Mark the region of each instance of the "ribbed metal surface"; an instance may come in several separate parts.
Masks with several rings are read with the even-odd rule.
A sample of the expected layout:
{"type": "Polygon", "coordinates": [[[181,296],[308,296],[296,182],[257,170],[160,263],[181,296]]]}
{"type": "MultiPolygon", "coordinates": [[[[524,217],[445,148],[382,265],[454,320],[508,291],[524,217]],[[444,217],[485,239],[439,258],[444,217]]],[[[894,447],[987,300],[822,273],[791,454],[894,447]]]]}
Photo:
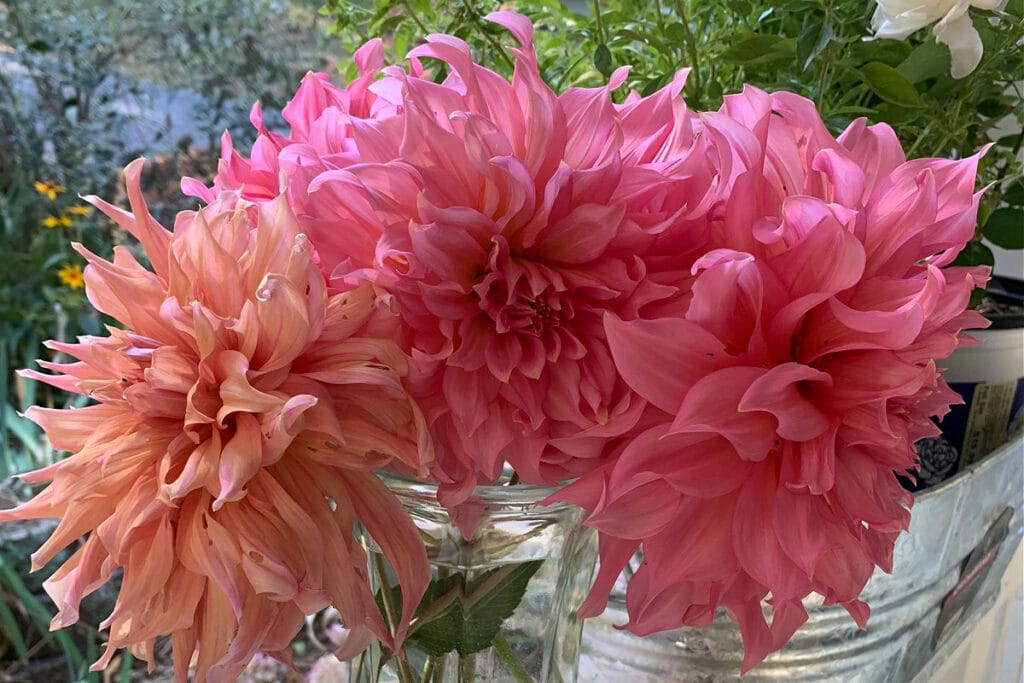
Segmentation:
{"type": "Polygon", "coordinates": [[[706,628],[677,630],[641,638],[616,630],[613,625],[627,622],[622,601],[614,601],[601,617],[586,622],[579,679],[581,683],[627,681],[631,683],[715,683],[723,681],[801,681],[855,683],[904,683],[927,680],[927,674],[943,660],[993,602],[1001,579],[1024,531],[1021,508],[1024,501],[1024,435],[1018,435],[1013,441],[944,484],[917,496],[910,529],[896,544],[893,574],[875,573],[862,596],[873,608],[867,631],[860,631],[842,607],[822,608],[820,598],[806,600],[810,617],[786,647],[770,656],[741,679],[738,674],[743,653],[739,631],[723,612],[706,628]],[[943,599],[960,580],[961,565],[1007,506],[1013,509],[1009,532],[979,590],[955,628],[933,651],[932,640],[943,599]]]}

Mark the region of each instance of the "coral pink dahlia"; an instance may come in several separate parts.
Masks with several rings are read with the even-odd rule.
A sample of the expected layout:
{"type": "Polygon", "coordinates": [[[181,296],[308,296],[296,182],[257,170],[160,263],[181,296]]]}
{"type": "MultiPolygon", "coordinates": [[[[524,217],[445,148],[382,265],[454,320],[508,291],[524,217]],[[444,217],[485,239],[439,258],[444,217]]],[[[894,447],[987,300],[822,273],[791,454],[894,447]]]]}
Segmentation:
{"type": "Polygon", "coordinates": [[[110,263],[78,247],[89,262],[85,278],[91,303],[126,326],[73,344],[48,344],[80,361],[67,364],[40,363],[58,375],[29,372],[25,375],[95,399],[96,404],[77,410],[30,409],[28,416],[44,428],[55,448],[73,453],[67,459],[23,477],[30,482],[53,482],[34,499],[15,509],[0,511],[0,521],[52,517],[62,520],[50,538],[32,557],[37,569],[84,535],[86,539],[44,585],[59,609],[54,628],[76,622],[80,600],[123,569],[119,599],[103,626],[109,629],[107,651],[93,667],[101,670],[119,647],[149,660],[155,637],[172,637],[176,679],[184,682],[191,662],[197,681],[231,681],[258,650],[287,660],[290,642],[307,615],[333,603],[352,632],[343,655],[356,654],[374,635],[392,645],[404,635],[387,631],[367,584],[365,554],[352,535],[357,519],[382,547],[405,590],[406,624],[429,578],[424,552],[414,525],[372,471],[387,464],[422,476],[431,456],[422,417],[401,386],[407,362],[392,341],[394,316],[379,310],[369,285],[330,298],[307,242],[282,196],[254,206],[231,192],[219,194],[205,210],[181,213],[172,235],[148,214],[139,187],[140,160],[126,168],[131,214],[92,197],[93,203],[141,241],[154,270],[146,270],[122,247],[110,263]]]}
{"type": "Polygon", "coordinates": [[[890,571],[895,538],[909,523],[912,498],[896,478],[915,466],[914,441],[936,432],[930,416],[943,413],[957,397],[944,382],[935,363],[966,340],[962,328],[985,326],[980,314],[966,310],[972,289],[986,280],[986,268],[946,267],[974,233],[976,159],[906,161],[891,129],[856,122],[837,140],[827,133],[810,101],[788,94],[769,95],[750,89],[727,100],[721,112],[704,116],[706,134],[735,150],[739,166],[731,172],[734,196],[711,211],[709,251],[692,263],[692,281],[678,313],[628,320],[608,314],[604,324],[617,370],[661,415],[607,466],[588,474],[556,496],[592,510],[588,523],[601,532],[601,573],[582,614],[599,614],[615,576],[639,547],[644,562],[627,587],[628,628],[638,634],[710,622],[718,605],[728,607],[739,623],[745,643],[744,671],[786,643],[807,616],[801,600],[812,591],[845,607],[862,627],[870,611],[858,597],[876,566],[890,571]],[[773,616],[769,625],[761,608],[767,598],[773,616]]]}

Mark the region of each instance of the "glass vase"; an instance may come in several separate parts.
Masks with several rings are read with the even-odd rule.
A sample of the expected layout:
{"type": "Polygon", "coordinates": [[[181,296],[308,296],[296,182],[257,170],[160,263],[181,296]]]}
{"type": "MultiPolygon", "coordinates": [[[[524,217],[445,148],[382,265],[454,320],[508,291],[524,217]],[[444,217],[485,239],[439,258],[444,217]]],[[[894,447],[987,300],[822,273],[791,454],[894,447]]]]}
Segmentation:
{"type": "MultiPolygon", "coordinates": [[[[436,486],[384,474],[384,481],[407,509],[422,535],[433,579],[419,608],[404,649],[406,660],[401,663],[377,644],[351,662],[351,682],[394,681],[424,683],[466,683],[474,681],[521,683],[572,682],[576,680],[583,623],[576,614],[589,588],[596,560],[596,539],[592,531],[581,526],[582,510],[564,503],[540,505],[555,489],[525,485],[477,487],[471,497],[452,514],[436,501],[436,486]]],[[[384,602],[383,580],[395,584],[371,538],[363,537],[380,604],[384,602]]]]}

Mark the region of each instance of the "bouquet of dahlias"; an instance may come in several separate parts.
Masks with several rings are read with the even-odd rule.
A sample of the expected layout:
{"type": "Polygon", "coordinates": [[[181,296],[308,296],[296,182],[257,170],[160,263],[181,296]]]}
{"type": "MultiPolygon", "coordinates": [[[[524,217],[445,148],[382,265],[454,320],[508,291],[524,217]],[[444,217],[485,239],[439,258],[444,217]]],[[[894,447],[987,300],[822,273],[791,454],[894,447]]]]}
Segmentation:
{"type": "Polygon", "coordinates": [[[70,458],[22,478],[51,485],[0,519],[61,518],[53,537],[32,557],[35,568],[86,536],[45,586],[59,609],[54,628],[76,622],[80,600],[123,569],[101,670],[119,647],[150,660],[156,637],[171,636],[177,680],[232,681],[258,651],[288,660],[288,645],[307,616],[332,604],[350,632],[338,656],[351,658],[375,639],[398,656],[430,577],[423,544],[411,519],[374,472],[386,470],[438,485],[440,501],[454,510],[510,467],[519,482],[562,487],[550,500],[578,504],[599,536],[600,571],[580,614],[599,614],[620,571],[639,549],[645,559],[626,589],[630,631],[640,634],[709,622],[718,607],[728,608],[743,632],[746,670],[786,643],[807,617],[801,599],[816,591],[865,626],[869,609],[857,598],[875,568],[891,569],[893,543],[909,523],[912,498],[896,478],[915,466],[914,441],[936,431],[930,419],[956,400],[935,365],[985,322],[966,305],[988,270],[949,265],[974,234],[976,158],[907,160],[889,127],[858,121],[834,139],[806,98],[748,88],[715,112],[691,112],[680,97],[686,70],[658,93],[612,98],[627,72],[615,71],[605,87],[554,92],[539,76],[529,19],[505,11],[488,16],[517,40],[511,82],[473,61],[465,42],[435,34],[410,52],[408,67],[384,66],[380,40],[353,55],[361,75],[343,89],[311,73],[284,111],[288,136],[265,129],[258,106],[251,117],[260,134],[247,159],[226,138],[213,187],[185,178],[181,187],[204,204],[167,230],[149,216],[139,188],[140,161],[126,169],[130,212],[86,198],[140,241],[153,267],[146,270],[122,247],[110,263],[86,251],[86,287],[93,306],[123,323],[105,337],[49,346],[79,360],[24,374],[96,401],[74,412],[33,408],[28,414],[70,458]],[[365,549],[354,539],[356,524],[374,539],[401,591],[387,620],[370,587],[365,549]],[[438,60],[448,68],[442,83],[425,76],[424,60],[438,60]]]}

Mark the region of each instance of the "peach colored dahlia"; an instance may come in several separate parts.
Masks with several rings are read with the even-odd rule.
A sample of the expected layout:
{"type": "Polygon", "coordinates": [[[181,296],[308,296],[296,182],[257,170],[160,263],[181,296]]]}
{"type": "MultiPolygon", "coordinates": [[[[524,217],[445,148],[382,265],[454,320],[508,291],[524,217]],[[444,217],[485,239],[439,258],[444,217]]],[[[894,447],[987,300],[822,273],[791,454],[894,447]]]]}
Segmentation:
{"type": "Polygon", "coordinates": [[[966,310],[972,290],[986,281],[987,269],[949,266],[958,251],[973,237],[978,198],[974,191],[977,158],[907,160],[890,128],[854,122],[837,141],[827,132],[810,101],[787,93],[770,95],[751,88],[727,99],[722,111],[703,116],[704,134],[726,148],[713,158],[733,160],[733,168],[720,174],[734,188],[709,213],[709,250],[689,265],[691,282],[674,310],[645,319],[604,318],[614,364],[627,383],[661,413],[613,461],[555,495],[592,511],[587,523],[601,532],[601,571],[582,614],[598,614],[619,571],[639,547],[644,561],[629,583],[626,596],[630,630],[639,634],[710,622],[718,606],[728,607],[738,621],[745,643],[744,671],[786,643],[807,616],[801,600],[812,591],[845,608],[863,628],[870,610],[858,597],[876,567],[891,571],[894,540],[909,525],[912,497],[896,479],[915,465],[914,441],[938,431],[930,420],[960,398],[943,381],[936,363],[969,339],[961,330],[986,325],[980,314],[966,310]],[[772,609],[770,624],[761,610],[766,598],[772,609]]]}
{"type": "Polygon", "coordinates": [[[32,557],[35,570],[86,536],[44,586],[58,607],[54,629],[76,622],[80,600],[122,570],[119,600],[102,627],[110,630],[106,652],[92,668],[102,670],[119,647],[149,661],[155,637],[171,636],[176,679],[184,682],[191,663],[197,681],[231,681],[258,650],[288,660],[290,642],[306,616],[332,603],[352,630],[343,656],[358,652],[375,636],[392,645],[404,635],[388,633],[367,584],[365,554],[352,535],[357,519],[380,544],[404,587],[406,624],[430,576],[416,528],[372,471],[388,465],[422,476],[432,457],[422,418],[400,383],[407,361],[392,341],[395,317],[378,306],[375,291],[369,285],[330,297],[307,242],[283,196],[255,206],[229,191],[217,195],[206,209],[180,214],[172,235],[148,214],[139,189],[140,160],[126,168],[131,214],[92,197],[90,201],[140,241],[153,267],[146,271],[123,246],[110,263],[76,246],[89,263],[84,277],[92,305],[124,324],[104,337],[84,337],[77,344],[49,343],[49,347],[79,359],[77,363],[40,363],[54,375],[26,371],[27,376],[94,399],[96,404],[77,410],[30,409],[28,416],[44,428],[53,446],[73,455],[23,478],[31,483],[52,481],[36,498],[13,510],[0,511],[0,519],[60,518],[56,531],[32,557]]]}

